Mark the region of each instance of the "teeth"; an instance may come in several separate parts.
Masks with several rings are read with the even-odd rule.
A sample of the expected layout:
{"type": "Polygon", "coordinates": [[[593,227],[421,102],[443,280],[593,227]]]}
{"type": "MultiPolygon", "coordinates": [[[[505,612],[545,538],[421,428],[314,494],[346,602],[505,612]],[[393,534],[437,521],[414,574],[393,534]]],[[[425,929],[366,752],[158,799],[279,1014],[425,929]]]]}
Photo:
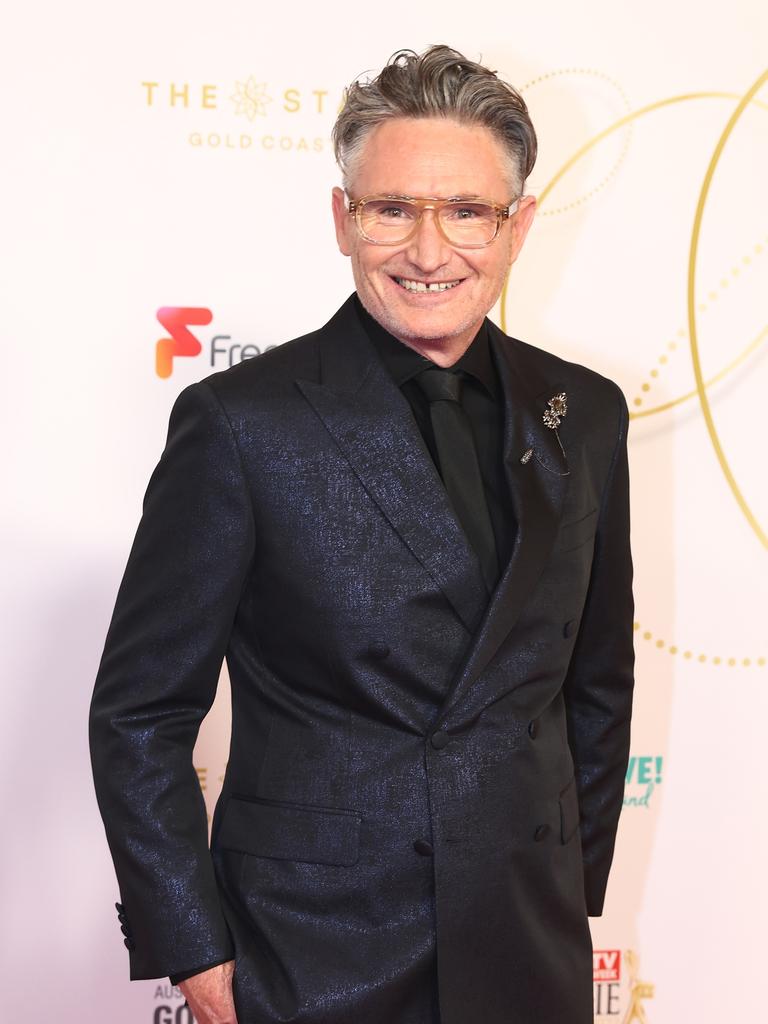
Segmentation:
{"type": "Polygon", "coordinates": [[[398,284],[408,290],[419,292],[441,292],[457,286],[460,282],[459,281],[447,282],[436,282],[428,284],[424,282],[401,278],[395,278],[398,284]]]}

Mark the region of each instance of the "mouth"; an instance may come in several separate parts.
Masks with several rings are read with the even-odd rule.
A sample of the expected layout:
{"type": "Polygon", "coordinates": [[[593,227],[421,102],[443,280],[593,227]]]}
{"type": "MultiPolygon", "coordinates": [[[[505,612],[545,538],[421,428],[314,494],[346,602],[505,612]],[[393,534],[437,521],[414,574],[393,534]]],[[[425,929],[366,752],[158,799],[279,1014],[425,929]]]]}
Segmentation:
{"type": "Polygon", "coordinates": [[[407,291],[413,293],[440,293],[448,291],[456,287],[461,284],[463,279],[458,279],[451,281],[437,281],[431,282],[406,278],[402,277],[393,276],[392,279],[398,286],[407,291]]]}

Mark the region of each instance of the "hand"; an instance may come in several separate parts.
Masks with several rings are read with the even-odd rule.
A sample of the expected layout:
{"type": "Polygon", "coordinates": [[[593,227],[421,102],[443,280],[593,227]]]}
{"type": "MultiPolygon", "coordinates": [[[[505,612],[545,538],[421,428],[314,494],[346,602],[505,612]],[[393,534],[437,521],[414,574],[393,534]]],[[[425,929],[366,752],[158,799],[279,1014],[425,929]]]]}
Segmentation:
{"type": "Polygon", "coordinates": [[[231,960],[195,975],[180,983],[179,987],[186,999],[194,1015],[197,1024],[237,1024],[232,991],[232,979],[235,961],[231,960]]]}

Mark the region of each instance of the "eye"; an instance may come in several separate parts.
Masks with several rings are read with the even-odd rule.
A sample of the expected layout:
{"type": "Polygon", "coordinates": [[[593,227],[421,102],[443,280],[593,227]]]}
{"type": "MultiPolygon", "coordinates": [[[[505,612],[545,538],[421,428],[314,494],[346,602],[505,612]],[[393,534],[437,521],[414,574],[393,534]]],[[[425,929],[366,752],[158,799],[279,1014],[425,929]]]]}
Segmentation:
{"type": "Polygon", "coordinates": [[[458,203],[458,202],[445,208],[444,215],[454,222],[469,222],[481,220],[485,220],[495,215],[493,209],[486,204],[476,203],[458,203]]]}
{"type": "Polygon", "coordinates": [[[371,205],[375,205],[375,215],[384,220],[398,220],[409,219],[413,216],[411,209],[403,204],[395,203],[383,203],[371,205]]]}

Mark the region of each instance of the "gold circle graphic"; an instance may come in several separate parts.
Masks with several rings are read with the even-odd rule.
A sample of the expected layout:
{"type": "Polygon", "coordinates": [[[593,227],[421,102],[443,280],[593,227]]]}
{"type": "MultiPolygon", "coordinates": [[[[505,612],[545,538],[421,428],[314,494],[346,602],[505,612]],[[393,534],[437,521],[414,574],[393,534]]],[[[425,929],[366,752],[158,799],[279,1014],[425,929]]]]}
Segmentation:
{"type": "MultiPolygon", "coordinates": [[[[697,654],[689,649],[682,649],[682,656],[686,660],[691,660],[695,658],[697,662],[703,664],[708,662],[713,665],[718,666],[725,663],[730,667],[741,667],[748,668],[754,666],[764,668],[768,662],[765,656],[737,658],[733,656],[726,658],[720,655],[708,655],[704,653],[697,654]]],[[[655,647],[660,650],[666,649],[669,654],[674,656],[681,652],[681,647],[677,644],[668,642],[661,638],[655,637],[651,630],[644,629],[641,635],[643,640],[647,642],[653,641],[655,647]]],[[[633,624],[635,632],[640,632],[641,624],[637,620],[633,624]]]]}
{"type": "MultiPolygon", "coordinates": [[[[542,83],[566,76],[581,76],[594,78],[606,82],[613,88],[620,98],[625,109],[629,112],[631,109],[629,101],[620,83],[605,73],[595,69],[585,68],[565,68],[551,71],[538,76],[521,87],[520,91],[523,95],[542,83]]],[[[622,146],[618,157],[613,166],[603,178],[587,192],[570,201],[564,205],[543,211],[545,216],[554,216],[579,207],[591,199],[611,181],[618,171],[626,156],[629,146],[633,125],[630,123],[626,125],[628,132],[622,146]]]]}
{"type": "MultiPolygon", "coordinates": [[[[741,260],[742,266],[735,265],[731,267],[729,275],[722,276],[717,287],[710,290],[708,296],[710,303],[716,300],[719,294],[725,294],[732,282],[738,281],[741,277],[742,270],[753,264],[753,259],[762,255],[766,250],[768,235],[762,241],[755,243],[750,254],[745,254],[741,260]]],[[[765,326],[758,334],[734,359],[705,382],[706,389],[723,379],[753,353],[759,349],[768,337],[768,326],[765,326]]],[[[641,410],[636,407],[643,405],[643,397],[635,396],[633,400],[634,410],[629,414],[632,419],[646,417],[669,409],[697,397],[698,393],[695,388],[674,399],[641,410]]],[[[667,352],[674,353],[678,348],[678,340],[669,342],[666,346],[667,352]]],[[[660,371],[658,367],[651,368],[648,375],[654,380],[659,377],[660,371]]],[[[684,329],[677,329],[677,339],[688,339],[688,333],[684,329]]],[[[706,312],[710,306],[706,303],[700,302],[697,307],[700,313],[706,312]]],[[[658,364],[665,365],[668,361],[668,357],[665,353],[658,358],[658,364]]],[[[640,389],[647,393],[653,386],[643,382],[640,389]]]]}
{"type": "Polygon", "coordinates": [[[689,338],[697,392],[710,439],[723,472],[739,507],[764,547],[768,548],[768,538],[744,499],[721,445],[712,414],[702,373],[699,354],[695,300],[695,277],[701,225],[712,179],[730,135],[747,107],[768,79],[768,70],[764,72],[744,95],[729,119],[713,152],[701,189],[694,219],[689,258],[687,299],[688,305],[689,338]]]}
{"type": "MultiPolygon", "coordinates": [[[[765,326],[757,335],[735,358],[719,371],[704,382],[705,390],[724,378],[733,370],[742,363],[768,339],[768,326],[765,326]]],[[[698,390],[694,389],[668,401],[643,410],[634,410],[629,414],[632,419],[645,417],[668,410],[685,402],[698,395],[698,390]]]]}
{"type": "MultiPolygon", "coordinates": [[[[764,110],[768,110],[768,105],[755,99],[756,95],[768,79],[768,71],[764,71],[744,96],[727,92],[716,91],[685,93],[653,102],[620,118],[587,141],[563,164],[540,194],[538,202],[542,207],[555,186],[579,160],[595,146],[626,124],[667,106],[699,99],[738,99],[739,103],[730,118],[713,153],[702,188],[696,213],[689,262],[688,299],[689,334],[696,387],[709,436],[714,448],[721,468],[740,508],[763,546],[768,547],[768,539],[747,504],[737,484],[723,451],[715,428],[705,390],[713,381],[704,382],[701,372],[696,335],[695,290],[692,275],[695,271],[700,224],[711,180],[728,137],[747,106],[752,103],[764,110]]],[[[500,296],[501,329],[507,331],[506,306],[509,284],[508,273],[500,296]]],[[[717,376],[717,380],[739,362],[746,351],[717,376]]],[[[752,349],[763,337],[762,332],[748,348],[752,349]]],[[[669,407],[670,403],[657,410],[669,407]]]]}

